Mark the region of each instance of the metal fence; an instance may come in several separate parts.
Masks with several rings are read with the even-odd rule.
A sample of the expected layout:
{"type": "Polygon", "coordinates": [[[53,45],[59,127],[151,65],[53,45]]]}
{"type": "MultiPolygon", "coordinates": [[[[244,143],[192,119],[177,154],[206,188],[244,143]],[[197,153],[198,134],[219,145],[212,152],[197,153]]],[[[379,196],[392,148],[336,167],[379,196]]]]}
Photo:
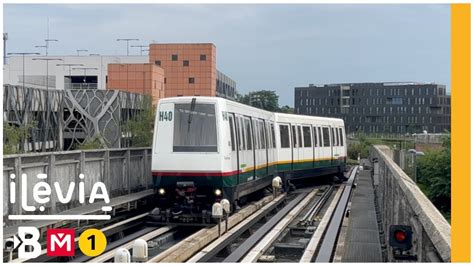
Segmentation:
{"type": "MultiPolygon", "coordinates": [[[[18,199],[21,199],[21,174],[27,174],[27,194],[32,195],[33,186],[38,182],[37,174],[47,174],[46,181],[54,191],[54,183],[58,182],[64,196],[71,182],[75,181],[76,185],[71,202],[66,206],[58,201],[58,196],[53,192],[50,197],[50,201],[45,205],[46,209],[42,214],[54,214],[70,208],[81,206],[78,200],[78,192],[79,174],[84,173],[85,195],[87,199],[90,195],[92,185],[99,181],[104,183],[110,198],[144,190],[151,188],[152,183],[151,172],[151,148],[130,148],[126,149],[91,150],[79,151],[49,152],[43,153],[7,155],[3,157],[3,213],[4,221],[8,226],[9,220],[5,218],[11,214],[25,214],[18,199]],[[16,204],[10,204],[9,178],[11,174],[16,174],[16,204]]],[[[28,196],[28,205],[39,207],[30,196],[28,196]]]]}

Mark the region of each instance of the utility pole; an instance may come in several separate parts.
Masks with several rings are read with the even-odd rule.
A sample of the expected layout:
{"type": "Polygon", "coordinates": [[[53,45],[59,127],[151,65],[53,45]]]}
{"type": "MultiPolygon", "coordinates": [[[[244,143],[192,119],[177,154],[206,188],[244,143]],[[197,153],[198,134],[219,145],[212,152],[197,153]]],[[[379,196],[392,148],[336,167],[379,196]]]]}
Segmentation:
{"type": "Polygon", "coordinates": [[[115,41],[126,41],[127,45],[127,57],[129,54],[129,42],[132,41],[139,41],[139,39],[125,38],[123,39],[118,39],[115,41]]]}

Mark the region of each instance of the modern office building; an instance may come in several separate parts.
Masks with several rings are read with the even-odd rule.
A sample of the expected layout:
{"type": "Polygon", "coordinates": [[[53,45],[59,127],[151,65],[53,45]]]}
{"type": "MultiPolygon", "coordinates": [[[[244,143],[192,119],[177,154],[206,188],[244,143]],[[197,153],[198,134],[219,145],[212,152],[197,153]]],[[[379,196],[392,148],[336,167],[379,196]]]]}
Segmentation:
{"type": "Polygon", "coordinates": [[[344,118],[346,125],[347,133],[361,132],[370,133],[420,133],[424,131],[431,133],[443,133],[450,130],[450,95],[446,95],[446,89],[445,85],[407,82],[408,83],[352,83],[317,85],[310,84],[306,87],[295,87],[295,113],[309,115],[344,118]]]}

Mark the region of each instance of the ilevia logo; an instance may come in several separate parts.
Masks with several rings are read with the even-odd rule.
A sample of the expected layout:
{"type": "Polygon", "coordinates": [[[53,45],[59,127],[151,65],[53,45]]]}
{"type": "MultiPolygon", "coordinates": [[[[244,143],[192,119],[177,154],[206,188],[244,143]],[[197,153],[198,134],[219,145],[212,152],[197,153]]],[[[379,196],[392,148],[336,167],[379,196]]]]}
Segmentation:
{"type": "MultiPolygon", "coordinates": [[[[28,182],[27,175],[22,173],[20,182],[21,186],[20,192],[21,196],[20,203],[23,214],[17,215],[9,215],[8,220],[43,220],[64,221],[71,220],[75,221],[82,220],[110,220],[111,216],[106,214],[93,215],[89,214],[82,215],[64,214],[51,215],[47,214],[41,214],[46,210],[45,206],[51,201],[51,197],[55,197],[61,204],[67,204],[71,202],[74,192],[77,190],[78,194],[77,198],[79,203],[85,203],[86,193],[85,194],[84,174],[79,175],[80,181],[76,190],[76,183],[72,181],[64,192],[59,183],[54,181],[53,188],[46,182],[47,174],[37,174],[38,182],[32,186],[28,182]],[[28,205],[31,200],[28,194],[32,195],[34,204],[28,205]],[[33,205],[39,205],[40,214],[37,213],[37,207],[33,205]]],[[[6,239],[5,246],[8,252],[18,249],[18,257],[21,259],[28,259],[35,258],[41,255],[40,232],[36,227],[19,226],[17,236],[6,239]],[[27,250],[26,246],[30,246],[27,250]]],[[[49,229],[47,232],[47,256],[69,256],[74,253],[74,229],[49,229]]],[[[107,204],[111,202],[105,185],[103,182],[97,182],[92,185],[88,202],[91,204],[100,199],[107,204]]],[[[9,200],[11,204],[17,204],[17,199],[16,195],[17,185],[15,173],[10,175],[9,191],[10,195],[9,200]]],[[[113,209],[109,206],[102,206],[100,210],[107,212],[113,209]]]]}

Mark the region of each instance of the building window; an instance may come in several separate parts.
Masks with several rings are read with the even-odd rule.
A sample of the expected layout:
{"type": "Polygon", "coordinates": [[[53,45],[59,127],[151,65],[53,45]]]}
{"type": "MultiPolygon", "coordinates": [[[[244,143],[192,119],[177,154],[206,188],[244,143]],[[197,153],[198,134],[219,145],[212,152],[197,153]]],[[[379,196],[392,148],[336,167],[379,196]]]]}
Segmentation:
{"type": "Polygon", "coordinates": [[[178,55],[177,54],[173,54],[171,57],[172,61],[177,61],[178,59],[178,55]]]}
{"type": "Polygon", "coordinates": [[[160,60],[156,60],[155,63],[155,65],[161,66],[161,61],[160,60]]]}
{"type": "Polygon", "coordinates": [[[200,61],[206,61],[206,55],[205,54],[201,54],[200,57],[200,61]]]}
{"type": "Polygon", "coordinates": [[[164,78],[164,84],[166,84],[166,78],[164,78]]]}
{"type": "Polygon", "coordinates": [[[188,79],[189,84],[194,84],[195,83],[195,79],[192,77],[188,79]]]}
{"type": "Polygon", "coordinates": [[[183,60],[183,65],[184,67],[188,67],[189,65],[189,61],[187,60],[183,60]]]}

